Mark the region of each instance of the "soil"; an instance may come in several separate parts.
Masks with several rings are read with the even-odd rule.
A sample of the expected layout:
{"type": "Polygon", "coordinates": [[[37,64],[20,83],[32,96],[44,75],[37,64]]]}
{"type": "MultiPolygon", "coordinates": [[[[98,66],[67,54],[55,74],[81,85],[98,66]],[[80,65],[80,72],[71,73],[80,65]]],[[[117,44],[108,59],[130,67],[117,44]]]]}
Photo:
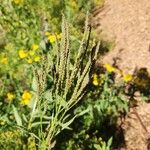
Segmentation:
{"type": "Polygon", "coordinates": [[[92,21],[96,28],[97,33],[101,33],[99,35],[105,40],[114,41],[115,43],[115,47],[105,56],[104,61],[105,62],[112,64],[113,62],[113,58],[119,58],[118,64],[119,68],[120,68],[126,72],[131,73],[133,73],[134,69],[137,68],[141,68],[146,67],[149,71],[150,69],[150,0],[105,0],[105,2],[104,6],[100,11],[99,13],[95,13],[92,21]]]}
{"type": "Polygon", "coordinates": [[[130,112],[129,112],[124,121],[122,127],[124,131],[124,135],[125,145],[120,149],[123,150],[149,150],[150,148],[150,110],[150,103],[141,102],[136,108],[131,108],[130,112]]]}
{"type": "MultiPolygon", "coordinates": [[[[103,8],[99,10],[99,9],[94,12],[92,21],[100,38],[103,37],[104,40],[114,41],[115,45],[111,51],[104,57],[103,62],[113,64],[114,58],[117,58],[118,62],[117,62],[120,69],[127,73],[133,73],[135,69],[146,68],[150,72],[150,0],[106,0],[103,8]]],[[[150,103],[143,102],[139,101],[137,106],[135,108],[131,108],[124,121],[122,126],[124,133],[125,145],[120,149],[125,150],[146,150],[150,149],[150,103]]]]}

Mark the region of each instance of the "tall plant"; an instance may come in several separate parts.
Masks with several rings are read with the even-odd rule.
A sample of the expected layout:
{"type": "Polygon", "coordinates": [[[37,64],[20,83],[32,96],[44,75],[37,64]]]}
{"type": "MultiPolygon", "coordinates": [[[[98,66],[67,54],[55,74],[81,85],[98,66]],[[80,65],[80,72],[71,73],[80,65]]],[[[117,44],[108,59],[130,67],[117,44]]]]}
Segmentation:
{"type": "Polygon", "coordinates": [[[93,40],[91,47],[90,44],[90,34],[91,30],[88,21],[88,17],[86,18],[85,25],[85,29],[83,37],[78,50],[74,57],[72,57],[71,52],[69,38],[68,23],[63,15],[62,20],[62,38],[60,44],[56,41],[56,47],[52,50],[57,50],[56,54],[52,55],[52,51],[43,56],[43,59],[41,63],[40,67],[34,67],[34,77],[32,86],[35,93],[34,101],[32,105],[32,110],[29,121],[28,126],[28,131],[31,131],[36,138],[39,139],[39,147],[43,149],[52,149],[56,143],[55,138],[61,131],[65,129],[69,129],[69,125],[73,122],[75,118],[87,112],[88,110],[82,112],[73,116],[69,115],[68,111],[72,108],[81,100],[84,95],[86,91],[86,87],[89,82],[90,76],[90,72],[93,63],[97,58],[100,42],[96,44],[93,40]]]}

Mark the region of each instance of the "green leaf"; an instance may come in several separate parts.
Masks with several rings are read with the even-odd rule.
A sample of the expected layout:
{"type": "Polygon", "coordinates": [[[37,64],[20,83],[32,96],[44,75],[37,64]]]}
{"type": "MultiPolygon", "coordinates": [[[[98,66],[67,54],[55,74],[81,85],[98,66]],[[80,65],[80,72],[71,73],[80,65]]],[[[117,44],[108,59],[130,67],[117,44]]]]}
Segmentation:
{"type": "Polygon", "coordinates": [[[63,98],[60,96],[59,95],[57,99],[59,100],[59,102],[60,106],[65,107],[63,108],[67,107],[67,103],[64,98],[63,98]]]}
{"type": "Polygon", "coordinates": [[[76,117],[82,116],[90,111],[90,108],[86,108],[88,109],[84,110],[76,115],[76,117]]]}
{"type": "Polygon", "coordinates": [[[94,144],[94,148],[97,150],[102,150],[101,146],[98,144],[94,144]]]}
{"type": "Polygon", "coordinates": [[[41,121],[43,122],[38,122],[32,123],[31,128],[34,127],[35,127],[39,125],[43,125],[46,124],[47,125],[51,122],[47,121],[41,121]]]}
{"type": "Polygon", "coordinates": [[[38,90],[38,82],[36,78],[37,77],[33,77],[32,83],[32,87],[33,91],[37,92],[38,90]]]}
{"type": "Polygon", "coordinates": [[[15,119],[17,123],[17,125],[22,126],[22,121],[20,116],[19,115],[17,110],[15,106],[13,104],[12,108],[13,106],[13,111],[15,118],[15,119]]]}
{"type": "Polygon", "coordinates": [[[45,40],[42,40],[40,43],[40,47],[44,50],[46,50],[46,44],[45,40]]]}
{"type": "Polygon", "coordinates": [[[102,145],[102,150],[106,150],[106,143],[104,141],[102,145]]]}
{"type": "Polygon", "coordinates": [[[27,118],[25,114],[22,114],[22,117],[25,122],[28,122],[27,118]]]}
{"type": "Polygon", "coordinates": [[[47,90],[44,94],[44,98],[50,102],[54,101],[53,100],[52,92],[49,90],[47,90]]]}
{"type": "MultiPolygon", "coordinates": [[[[107,145],[108,148],[112,145],[112,143],[113,138],[112,137],[108,140],[107,145]]],[[[108,150],[109,150],[110,149],[108,149],[108,150]]]]}
{"type": "Polygon", "coordinates": [[[67,129],[72,129],[68,127],[70,126],[69,125],[73,122],[76,117],[75,115],[74,117],[67,122],[59,125],[63,126],[62,127],[61,131],[62,130],[67,129]]]}

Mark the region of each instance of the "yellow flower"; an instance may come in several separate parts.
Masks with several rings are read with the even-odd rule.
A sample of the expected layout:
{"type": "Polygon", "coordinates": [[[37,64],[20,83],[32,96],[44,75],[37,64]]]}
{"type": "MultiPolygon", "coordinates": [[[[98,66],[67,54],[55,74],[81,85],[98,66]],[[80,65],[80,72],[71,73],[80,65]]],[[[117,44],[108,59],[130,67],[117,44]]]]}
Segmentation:
{"type": "Polygon", "coordinates": [[[34,63],[32,62],[34,61],[30,58],[26,61],[30,64],[34,63]]]}
{"type": "Polygon", "coordinates": [[[34,59],[35,62],[39,62],[40,60],[40,56],[36,56],[34,59]]]}
{"type": "Polygon", "coordinates": [[[23,3],[23,0],[14,0],[12,1],[16,4],[20,4],[23,3]]]}
{"type": "Polygon", "coordinates": [[[49,34],[48,39],[51,43],[54,43],[56,40],[56,36],[54,35],[50,35],[49,34]]]}
{"type": "Polygon", "coordinates": [[[39,45],[35,44],[33,44],[32,47],[33,50],[37,50],[39,47],[39,45]]]}
{"type": "Polygon", "coordinates": [[[30,92],[28,91],[24,91],[22,95],[22,97],[21,104],[24,105],[28,105],[30,101],[32,96],[30,92]]]}
{"type": "Polygon", "coordinates": [[[114,71],[117,69],[108,64],[104,64],[104,68],[110,73],[114,72],[114,71]]]}
{"type": "Polygon", "coordinates": [[[29,54],[30,56],[34,56],[35,55],[35,51],[31,50],[30,49],[29,54]]]}
{"type": "Polygon", "coordinates": [[[31,93],[27,91],[24,91],[22,95],[22,99],[31,99],[31,93]]]}
{"type": "Polygon", "coordinates": [[[19,49],[19,57],[22,59],[27,57],[28,55],[28,54],[25,50],[21,49],[20,51],[19,49]]]}
{"type": "Polygon", "coordinates": [[[46,32],[45,34],[48,36],[48,40],[52,43],[54,43],[56,40],[61,38],[62,36],[62,34],[52,35],[50,35],[50,34],[46,32]]]}
{"type": "Polygon", "coordinates": [[[103,73],[99,75],[100,81],[99,80],[99,85],[103,84],[105,80],[106,75],[103,73]]]}
{"type": "Polygon", "coordinates": [[[29,99],[22,99],[21,102],[22,105],[28,105],[30,101],[29,99]]]}
{"type": "Polygon", "coordinates": [[[99,82],[98,83],[98,78],[97,74],[93,74],[93,85],[98,86],[99,82]]]}
{"type": "Polygon", "coordinates": [[[7,100],[12,101],[15,97],[15,95],[14,94],[9,92],[8,94],[7,92],[7,100]]]}
{"type": "Polygon", "coordinates": [[[126,82],[128,82],[132,80],[133,79],[132,75],[128,74],[124,74],[123,76],[123,80],[126,82]]]}
{"type": "Polygon", "coordinates": [[[1,63],[3,64],[7,64],[8,63],[8,59],[9,58],[5,57],[1,59],[1,63]]]}

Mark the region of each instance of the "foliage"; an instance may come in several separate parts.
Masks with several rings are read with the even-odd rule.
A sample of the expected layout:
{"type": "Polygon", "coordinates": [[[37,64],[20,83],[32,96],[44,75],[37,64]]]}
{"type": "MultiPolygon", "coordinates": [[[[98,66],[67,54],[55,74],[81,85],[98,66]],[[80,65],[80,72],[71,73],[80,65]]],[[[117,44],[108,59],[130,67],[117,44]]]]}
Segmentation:
{"type": "MultiPolygon", "coordinates": [[[[65,129],[69,129],[69,125],[73,122],[75,118],[87,112],[87,110],[73,116],[66,113],[83,97],[87,83],[89,82],[89,73],[91,69],[92,63],[96,60],[99,47],[98,43],[95,50],[91,47],[89,39],[90,35],[90,30],[87,19],[86,21],[85,32],[82,40],[77,54],[75,57],[71,58],[71,54],[69,45],[68,26],[63,16],[62,31],[62,39],[60,45],[57,40],[56,45],[53,49],[55,54],[49,55],[49,52],[45,53],[41,59],[41,64],[33,66],[34,72],[34,76],[32,86],[32,94],[28,91],[25,90],[22,95],[22,99],[21,104],[30,106],[29,114],[28,115],[22,111],[18,113],[18,109],[12,104],[13,112],[14,116],[17,124],[24,133],[34,136],[38,142],[39,149],[52,149],[55,144],[55,136],[65,129]],[[86,56],[87,54],[90,56],[88,60],[86,56]],[[56,71],[54,71],[54,66],[56,71]],[[83,69],[83,71],[80,70],[83,69]]],[[[23,59],[27,57],[27,52],[20,50],[19,56],[23,59]]],[[[44,46],[48,43],[41,41],[41,49],[46,50],[48,48],[44,46]]],[[[12,99],[12,96],[9,92],[8,99],[12,99]]],[[[95,42],[93,42],[93,46],[95,46],[95,42]]]]}
{"type": "MultiPolygon", "coordinates": [[[[72,125],[73,131],[67,131],[63,133],[58,137],[58,141],[60,144],[62,148],[60,149],[65,149],[66,147],[70,147],[70,149],[97,149],[94,147],[98,144],[102,148],[106,143],[103,141],[108,141],[113,136],[113,131],[111,131],[114,125],[115,126],[118,119],[121,115],[126,113],[128,112],[128,108],[129,102],[128,102],[126,97],[123,92],[123,87],[121,87],[115,84],[110,78],[110,74],[106,73],[103,77],[103,81],[99,86],[95,85],[91,82],[90,87],[88,91],[86,96],[84,97],[83,101],[80,102],[73,111],[72,114],[77,114],[83,112],[84,110],[88,110],[88,112],[82,116],[78,117],[72,125]],[[66,134],[67,134],[67,138],[62,140],[62,138],[66,134]]],[[[110,148],[108,145],[108,149],[112,149],[112,144],[110,148]]]]}
{"type": "Polygon", "coordinates": [[[133,96],[136,91],[140,91],[145,97],[145,99],[149,99],[149,84],[150,77],[148,71],[143,68],[135,71],[133,75],[125,72],[114,65],[106,64],[100,64],[96,69],[97,62],[97,58],[106,54],[113,45],[112,43],[103,42],[98,42],[94,38],[88,18],[86,15],[87,10],[90,11],[96,6],[103,6],[104,0],[63,0],[59,1],[35,0],[0,0],[0,68],[0,149],[27,149],[31,150],[42,149],[83,149],[106,150],[111,150],[115,139],[111,131],[107,134],[106,126],[116,125],[117,119],[127,112],[130,103],[127,99],[133,96]],[[116,82],[118,76],[120,76],[122,82],[116,82]],[[83,26],[86,17],[85,28],[83,26]]]}

